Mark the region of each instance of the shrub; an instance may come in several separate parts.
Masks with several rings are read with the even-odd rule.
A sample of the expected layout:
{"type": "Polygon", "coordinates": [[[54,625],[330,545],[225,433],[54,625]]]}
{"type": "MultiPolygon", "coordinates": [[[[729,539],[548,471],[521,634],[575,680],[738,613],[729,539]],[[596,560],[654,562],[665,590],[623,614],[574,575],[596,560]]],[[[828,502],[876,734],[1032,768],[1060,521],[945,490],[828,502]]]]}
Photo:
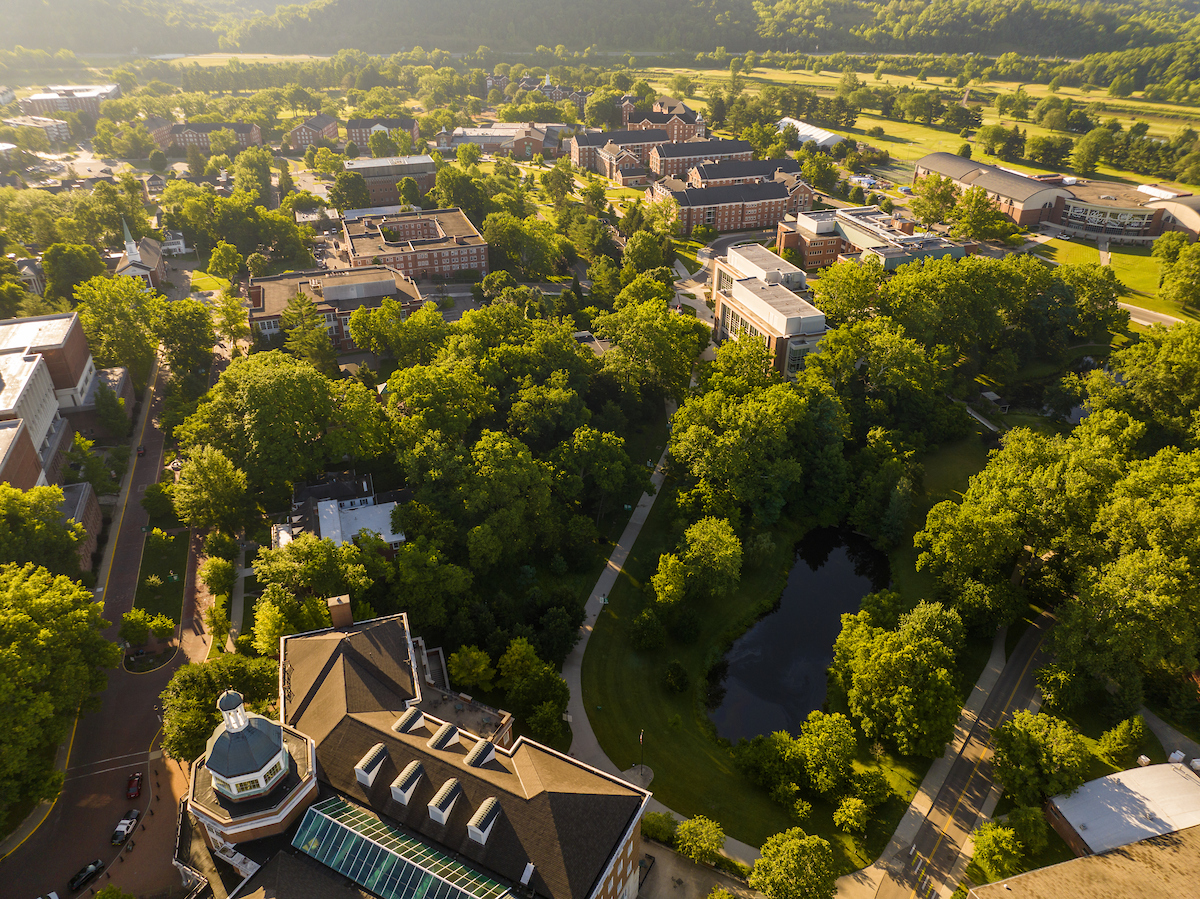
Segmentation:
{"type": "Polygon", "coordinates": [[[675,836],[677,851],[696,862],[704,864],[714,864],[719,857],[725,842],[725,836],[719,824],[703,816],[697,816],[678,823],[675,836]]]}
{"type": "Polygon", "coordinates": [[[545,701],[537,706],[526,722],[534,738],[544,743],[552,742],[560,736],[562,729],[562,714],[557,704],[552,701],[545,701]]]}
{"type": "Polygon", "coordinates": [[[1016,872],[1024,855],[1024,849],[1013,829],[994,822],[987,822],[979,827],[974,833],[975,849],[975,859],[988,871],[996,877],[1007,877],[1016,872]]]}
{"type": "Polygon", "coordinates": [[[211,594],[216,595],[228,595],[232,593],[236,579],[237,573],[232,563],[221,557],[209,557],[199,569],[200,579],[206,584],[211,594]]]}
{"type": "Polygon", "coordinates": [[[864,802],[868,808],[873,809],[886,803],[895,794],[885,775],[877,769],[869,769],[852,774],[853,794],[864,802]]]}
{"type": "Polygon", "coordinates": [[[790,815],[796,823],[801,823],[811,815],[812,809],[811,803],[803,799],[796,799],[792,804],[789,810],[790,815]]]}
{"type": "Polygon", "coordinates": [[[233,537],[218,531],[212,531],[206,536],[204,544],[205,555],[212,557],[219,557],[233,563],[238,555],[238,542],[233,537]]]}
{"type": "Polygon", "coordinates": [[[648,812],[642,817],[641,828],[644,837],[669,846],[673,847],[678,823],[670,812],[648,812]]]}
{"type": "Polygon", "coordinates": [[[681,693],[686,690],[689,684],[689,679],[687,671],[682,664],[677,660],[672,660],[667,666],[663,678],[663,682],[666,687],[673,692],[681,693]]]}
{"type": "Polygon", "coordinates": [[[866,804],[860,799],[856,797],[846,797],[840,804],[833,814],[833,821],[839,828],[848,833],[855,831],[860,832],[865,831],[869,818],[869,810],[866,804]]]}
{"type": "Polygon", "coordinates": [[[1037,807],[1017,807],[1007,814],[1007,823],[1016,834],[1018,839],[1028,853],[1035,855],[1045,850],[1049,842],[1049,826],[1043,811],[1037,807]]]}
{"type": "Polygon", "coordinates": [[[147,641],[151,627],[151,617],[145,609],[134,608],[122,615],[122,621],[118,635],[130,645],[142,645],[147,641]]]}
{"type": "Polygon", "coordinates": [[[633,621],[630,635],[631,643],[635,649],[642,651],[651,651],[661,648],[666,642],[666,631],[655,612],[652,608],[645,608],[633,621]]]}
{"type": "Polygon", "coordinates": [[[173,485],[158,483],[154,483],[147,486],[141,503],[149,515],[153,518],[166,518],[172,515],[174,511],[173,498],[173,485]]]}
{"type": "Polygon", "coordinates": [[[1101,755],[1115,766],[1127,769],[1135,763],[1140,747],[1146,736],[1144,721],[1139,714],[1121,722],[1101,736],[1098,742],[1098,748],[1101,755]]]}

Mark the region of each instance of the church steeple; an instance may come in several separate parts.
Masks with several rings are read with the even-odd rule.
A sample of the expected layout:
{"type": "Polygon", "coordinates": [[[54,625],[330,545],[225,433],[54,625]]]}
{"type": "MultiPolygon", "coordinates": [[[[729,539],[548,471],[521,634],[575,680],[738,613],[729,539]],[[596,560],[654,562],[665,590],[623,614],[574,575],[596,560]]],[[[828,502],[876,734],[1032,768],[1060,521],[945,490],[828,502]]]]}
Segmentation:
{"type": "Polygon", "coordinates": [[[123,234],[125,243],[125,251],[127,262],[140,262],[140,255],[137,244],[132,237],[124,217],[122,217],[123,234]]]}

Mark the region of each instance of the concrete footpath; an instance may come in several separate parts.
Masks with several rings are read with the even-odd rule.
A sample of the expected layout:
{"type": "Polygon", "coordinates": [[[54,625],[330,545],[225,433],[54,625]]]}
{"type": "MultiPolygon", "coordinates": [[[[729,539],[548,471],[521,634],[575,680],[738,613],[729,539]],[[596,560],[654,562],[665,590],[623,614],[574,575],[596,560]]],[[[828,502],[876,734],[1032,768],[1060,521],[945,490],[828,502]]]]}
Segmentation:
{"type": "Polygon", "coordinates": [[[837,882],[837,896],[841,899],[872,899],[895,865],[912,845],[955,761],[961,752],[983,706],[999,678],[1006,662],[1005,647],[1007,628],[997,631],[989,659],[959,717],[953,740],[949,743],[943,756],[933,762],[884,851],[874,864],[839,878],[837,882]]]}

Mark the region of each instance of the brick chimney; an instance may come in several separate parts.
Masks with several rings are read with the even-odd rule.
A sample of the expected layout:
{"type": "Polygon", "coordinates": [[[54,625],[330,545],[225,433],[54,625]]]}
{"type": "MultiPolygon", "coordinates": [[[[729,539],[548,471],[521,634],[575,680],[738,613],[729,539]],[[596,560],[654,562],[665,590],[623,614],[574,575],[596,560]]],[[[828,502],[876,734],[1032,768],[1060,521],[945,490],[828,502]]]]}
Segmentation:
{"type": "Polygon", "coordinates": [[[349,595],[342,595],[326,599],[334,628],[343,629],[353,626],[354,621],[349,595]]]}

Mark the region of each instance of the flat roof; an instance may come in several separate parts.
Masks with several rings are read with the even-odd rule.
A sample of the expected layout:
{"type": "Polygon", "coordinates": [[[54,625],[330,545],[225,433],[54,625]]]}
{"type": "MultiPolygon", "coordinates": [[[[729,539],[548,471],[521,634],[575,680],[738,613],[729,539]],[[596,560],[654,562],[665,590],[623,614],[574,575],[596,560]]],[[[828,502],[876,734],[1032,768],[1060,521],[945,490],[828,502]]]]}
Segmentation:
{"type": "Polygon", "coordinates": [[[1065,899],[1069,897],[1102,897],[1106,899],[1148,899],[1152,897],[1186,897],[1195,895],[1200,878],[1200,827],[1193,827],[1169,835],[1155,837],[1100,855],[1082,857],[974,888],[969,895],[975,899],[1065,899]]]}
{"type": "Polygon", "coordinates": [[[359,268],[328,270],[322,269],[290,273],[258,279],[251,279],[250,288],[261,288],[262,301],[260,308],[252,308],[249,313],[254,320],[281,314],[298,291],[312,297],[318,308],[337,309],[343,312],[358,306],[372,297],[363,297],[359,303],[350,304],[341,300],[327,299],[324,295],[326,286],[360,285],[391,282],[393,292],[389,295],[404,295],[405,300],[418,301],[422,299],[418,287],[399,271],[383,266],[368,266],[359,268]]]}
{"type": "Polygon", "coordinates": [[[19,349],[46,349],[61,346],[70,332],[76,313],[71,312],[53,315],[11,319],[0,323],[0,351],[19,349]]]}
{"type": "Polygon", "coordinates": [[[1167,834],[1200,825],[1200,778],[1183,764],[1166,763],[1135,768],[1088,782],[1072,794],[1053,797],[1051,801],[1092,852],[1098,854],[1155,836],[1167,834]]]}
{"type": "Polygon", "coordinates": [[[1079,180],[1072,184],[1065,185],[1078,199],[1086,203],[1105,206],[1141,207],[1148,206],[1153,197],[1137,190],[1135,186],[1111,182],[1087,180],[1079,180]]]}
{"type": "Polygon", "coordinates": [[[372,216],[345,223],[344,233],[350,244],[350,252],[357,257],[371,257],[394,254],[398,252],[428,251],[455,246],[486,246],[486,242],[463,212],[458,208],[427,211],[420,211],[381,216],[372,216]],[[437,231],[437,237],[405,239],[392,243],[384,240],[379,230],[380,225],[386,226],[413,220],[419,220],[435,223],[437,231]]]}
{"type": "Polygon", "coordinates": [[[728,251],[728,255],[736,255],[748,262],[759,267],[765,271],[777,271],[783,273],[800,273],[802,269],[787,261],[761,244],[753,243],[731,246],[728,251]]]}
{"type": "Polygon", "coordinates": [[[425,168],[434,166],[434,160],[430,154],[418,155],[349,159],[344,162],[344,166],[347,171],[359,171],[391,167],[404,168],[420,167],[425,168]]]}
{"type": "Polygon", "coordinates": [[[0,410],[5,411],[13,410],[18,402],[26,384],[33,373],[40,359],[38,355],[27,355],[22,351],[10,351],[0,353],[0,410]]]}

